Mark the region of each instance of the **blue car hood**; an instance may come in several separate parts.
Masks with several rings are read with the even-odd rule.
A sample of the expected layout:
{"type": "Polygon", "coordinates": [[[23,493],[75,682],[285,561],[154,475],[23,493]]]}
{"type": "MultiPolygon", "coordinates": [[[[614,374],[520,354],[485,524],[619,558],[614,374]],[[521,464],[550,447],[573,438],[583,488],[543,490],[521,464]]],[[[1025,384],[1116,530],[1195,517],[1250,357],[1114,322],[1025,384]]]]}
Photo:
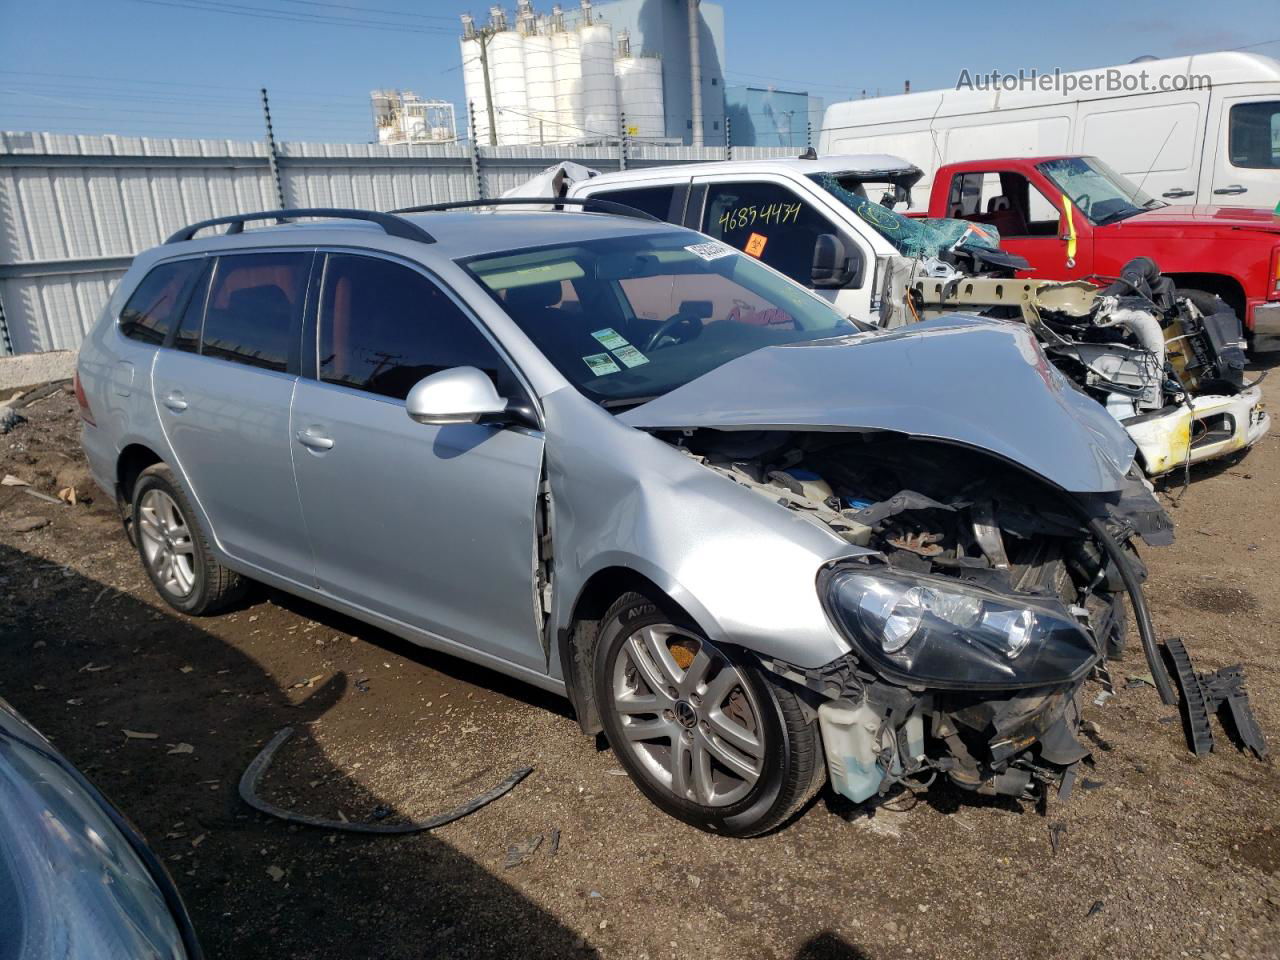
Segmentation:
{"type": "Polygon", "coordinates": [[[1024,324],[954,315],[889,331],[763,348],[735,359],[670,392],[621,415],[621,422],[646,430],[711,428],[725,430],[774,429],[889,431],[959,444],[988,452],[1028,469],[1061,489],[1075,493],[1111,493],[1121,490],[1137,449],[1120,424],[1050,364],[1030,330],[1024,324]]]}

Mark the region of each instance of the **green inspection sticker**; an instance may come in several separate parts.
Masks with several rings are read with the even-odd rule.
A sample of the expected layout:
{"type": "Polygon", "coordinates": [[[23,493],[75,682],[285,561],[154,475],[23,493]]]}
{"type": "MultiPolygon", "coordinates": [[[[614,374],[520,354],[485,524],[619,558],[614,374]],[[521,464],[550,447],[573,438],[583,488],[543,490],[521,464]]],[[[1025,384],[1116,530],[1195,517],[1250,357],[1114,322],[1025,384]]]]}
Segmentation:
{"type": "Polygon", "coordinates": [[[633,368],[648,363],[650,359],[629,343],[619,348],[615,348],[613,352],[618,359],[629,368],[633,368]]]}
{"type": "Polygon", "coordinates": [[[623,347],[628,346],[628,341],[611,328],[606,328],[594,332],[590,335],[607,349],[616,351],[623,347]]]}
{"type": "Polygon", "coordinates": [[[582,358],[596,376],[602,376],[619,372],[621,369],[607,352],[602,354],[589,355],[582,358]]]}

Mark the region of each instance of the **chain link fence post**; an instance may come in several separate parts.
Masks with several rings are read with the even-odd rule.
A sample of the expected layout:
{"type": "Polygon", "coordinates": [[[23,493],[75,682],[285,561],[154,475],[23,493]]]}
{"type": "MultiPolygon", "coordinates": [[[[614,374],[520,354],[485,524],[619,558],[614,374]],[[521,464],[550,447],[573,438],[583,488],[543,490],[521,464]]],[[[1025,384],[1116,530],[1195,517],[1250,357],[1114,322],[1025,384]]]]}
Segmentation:
{"type": "Polygon", "coordinates": [[[481,168],[480,148],[477,139],[477,126],[475,118],[474,101],[468,101],[468,114],[470,122],[470,132],[471,154],[470,158],[475,194],[474,199],[485,199],[484,183],[481,168]]]}
{"type": "Polygon", "coordinates": [[[287,208],[284,192],[269,105],[267,89],[264,87],[260,90],[266,128],[266,135],[270,173],[276,189],[280,209],[287,208]]]}

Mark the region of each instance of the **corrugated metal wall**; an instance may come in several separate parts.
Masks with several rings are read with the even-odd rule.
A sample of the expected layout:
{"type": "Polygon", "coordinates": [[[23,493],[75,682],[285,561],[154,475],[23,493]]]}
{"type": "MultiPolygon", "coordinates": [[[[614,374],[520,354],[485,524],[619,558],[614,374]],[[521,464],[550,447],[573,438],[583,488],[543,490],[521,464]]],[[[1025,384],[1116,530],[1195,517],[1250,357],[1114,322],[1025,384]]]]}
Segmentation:
{"type": "MultiPolygon", "coordinates": [[[[0,355],[74,348],[101,310],[134,254],[159,243],[170,233],[191,222],[234,213],[276,208],[277,203],[265,146],[259,142],[0,132],[0,355]]],[[[328,206],[389,210],[397,207],[477,197],[476,169],[486,196],[497,196],[557,161],[572,160],[603,170],[619,169],[618,147],[506,147],[478,149],[476,158],[466,145],[408,146],[298,143],[281,145],[279,163],[286,202],[295,207],[328,206]]],[[[633,167],[724,159],[724,149],[629,144],[628,159],[633,167]]],[[[735,148],[735,158],[790,156],[794,150],[774,148],[735,148]]]]}

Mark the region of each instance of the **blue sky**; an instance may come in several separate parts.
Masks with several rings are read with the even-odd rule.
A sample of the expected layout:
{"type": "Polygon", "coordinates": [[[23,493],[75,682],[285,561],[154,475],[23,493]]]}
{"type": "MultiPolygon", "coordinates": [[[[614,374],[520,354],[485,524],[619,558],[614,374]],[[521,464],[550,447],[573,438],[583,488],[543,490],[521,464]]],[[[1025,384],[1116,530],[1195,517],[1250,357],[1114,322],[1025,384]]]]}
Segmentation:
{"type": "MultiPolygon", "coordinates": [[[[258,87],[270,88],[277,137],[284,140],[365,141],[372,136],[367,91],[381,87],[413,89],[422,96],[462,101],[457,14],[469,10],[481,20],[491,0],[0,0],[0,129],[197,137],[259,138],[263,133],[258,87]]],[[[1280,58],[1280,24],[1274,0],[1128,2],[1122,6],[1093,0],[1049,4],[1020,2],[872,4],[831,0],[725,0],[728,81],[808,90],[830,102],[865,90],[895,93],[908,78],[916,90],[953,85],[960,70],[1072,69],[1121,63],[1143,54],[1166,56],[1240,47],[1280,58]]],[[[535,0],[536,10],[549,10],[550,0],[535,0]]]]}

